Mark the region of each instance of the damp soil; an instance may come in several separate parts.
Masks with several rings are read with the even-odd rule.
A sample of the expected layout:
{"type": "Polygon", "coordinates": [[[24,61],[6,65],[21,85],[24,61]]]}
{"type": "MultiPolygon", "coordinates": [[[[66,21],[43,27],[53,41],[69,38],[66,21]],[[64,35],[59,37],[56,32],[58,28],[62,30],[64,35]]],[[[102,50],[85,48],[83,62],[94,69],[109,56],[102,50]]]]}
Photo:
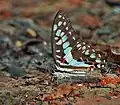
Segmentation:
{"type": "Polygon", "coordinates": [[[58,91],[58,94],[56,90],[59,88],[60,84],[59,85],[55,85],[51,80],[51,75],[48,73],[42,73],[35,71],[23,78],[11,78],[7,76],[0,76],[0,101],[1,105],[87,105],[89,102],[89,105],[119,105],[120,100],[120,96],[114,93],[114,92],[118,92],[120,91],[120,87],[97,87],[92,88],[84,86],[82,87],[80,87],[71,91],[69,87],[68,89],[69,84],[62,84],[61,88],[63,89],[58,91]],[[55,92],[57,96],[52,98],[53,94],[55,94],[55,92]],[[67,90],[65,90],[64,86],[65,88],[66,86],[67,90]]]}

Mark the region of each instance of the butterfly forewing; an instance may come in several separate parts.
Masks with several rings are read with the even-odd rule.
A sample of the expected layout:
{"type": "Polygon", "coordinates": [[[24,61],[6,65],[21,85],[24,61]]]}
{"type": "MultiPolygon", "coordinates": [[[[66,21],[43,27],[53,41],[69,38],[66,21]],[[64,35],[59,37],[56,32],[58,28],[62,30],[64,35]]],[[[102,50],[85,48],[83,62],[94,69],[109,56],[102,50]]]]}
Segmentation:
{"type": "Polygon", "coordinates": [[[71,25],[70,20],[65,12],[61,11],[59,11],[55,17],[53,24],[52,31],[52,47],[54,58],[56,62],[62,62],[60,63],[64,62],[65,65],[64,59],[65,55],[70,52],[70,51],[72,47],[70,46],[74,46],[74,45],[76,41],[75,39],[80,39],[78,35],[76,34],[71,25]],[[64,50],[68,47],[71,47],[67,50],[64,50]]]}

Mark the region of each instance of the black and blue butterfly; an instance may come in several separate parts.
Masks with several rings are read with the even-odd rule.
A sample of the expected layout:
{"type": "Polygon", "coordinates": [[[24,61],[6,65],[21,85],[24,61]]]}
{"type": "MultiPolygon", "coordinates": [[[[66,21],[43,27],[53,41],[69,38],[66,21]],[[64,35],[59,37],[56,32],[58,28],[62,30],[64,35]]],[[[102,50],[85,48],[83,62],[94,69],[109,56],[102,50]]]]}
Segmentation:
{"type": "Polygon", "coordinates": [[[52,41],[52,51],[56,66],[57,70],[73,73],[81,73],[81,75],[85,75],[83,74],[87,72],[82,69],[86,69],[87,71],[91,71],[95,69],[96,68],[104,68],[106,63],[105,56],[101,51],[98,51],[91,46],[85,42],[83,40],[80,35],[77,35],[72,26],[69,18],[65,12],[61,10],[56,14],[56,15],[53,23],[51,39],[52,41]]]}

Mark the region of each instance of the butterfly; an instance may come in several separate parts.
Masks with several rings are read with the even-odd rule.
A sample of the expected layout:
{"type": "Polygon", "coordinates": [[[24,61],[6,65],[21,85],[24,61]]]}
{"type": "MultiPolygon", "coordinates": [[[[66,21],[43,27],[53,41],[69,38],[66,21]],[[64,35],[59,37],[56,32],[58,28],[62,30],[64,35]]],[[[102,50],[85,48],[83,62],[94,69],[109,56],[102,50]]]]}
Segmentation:
{"type": "Polygon", "coordinates": [[[69,18],[66,12],[60,10],[56,15],[53,22],[51,38],[52,51],[55,63],[55,65],[58,71],[73,73],[80,73],[82,77],[83,76],[87,73],[86,72],[92,71],[96,68],[100,68],[98,69],[105,67],[105,61],[106,63],[105,56],[102,52],[95,49],[88,43],[84,42],[81,36],[77,34],[76,33],[72,26],[69,18]]]}

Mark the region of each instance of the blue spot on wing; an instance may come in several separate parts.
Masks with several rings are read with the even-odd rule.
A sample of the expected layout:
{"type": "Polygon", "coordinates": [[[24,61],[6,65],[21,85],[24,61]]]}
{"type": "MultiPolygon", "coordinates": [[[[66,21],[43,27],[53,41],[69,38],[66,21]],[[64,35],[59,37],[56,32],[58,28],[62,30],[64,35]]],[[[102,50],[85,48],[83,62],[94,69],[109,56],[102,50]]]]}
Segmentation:
{"type": "Polygon", "coordinates": [[[95,53],[94,53],[90,55],[90,58],[95,58],[95,56],[96,58],[95,53]]]}
{"type": "Polygon", "coordinates": [[[57,30],[56,35],[56,36],[60,36],[61,32],[61,30],[57,30]]]}
{"type": "Polygon", "coordinates": [[[65,54],[69,53],[72,49],[72,47],[67,47],[64,51],[65,54]]]}
{"type": "Polygon", "coordinates": [[[70,45],[69,42],[65,42],[63,45],[63,47],[64,49],[68,47],[70,45]]]}
{"type": "Polygon", "coordinates": [[[78,61],[74,59],[68,64],[72,66],[83,67],[90,67],[92,65],[86,64],[84,63],[86,62],[78,62],[78,61]]]}
{"type": "Polygon", "coordinates": [[[57,28],[57,25],[55,24],[53,27],[54,32],[57,28]]]}
{"type": "Polygon", "coordinates": [[[65,34],[62,38],[63,43],[64,42],[68,39],[66,35],[65,34]]]}
{"type": "Polygon", "coordinates": [[[86,50],[85,55],[89,55],[90,54],[89,50],[86,50]]]}
{"type": "Polygon", "coordinates": [[[97,58],[95,61],[98,63],[102,62],[101,61],[100,58],[97,58]]]}
{"type": "Polygon", "coordinates": [[[69,53],[65,56],[65,58],[68,63],[73,60],[73,58],[71,52],[69,53]]]}

